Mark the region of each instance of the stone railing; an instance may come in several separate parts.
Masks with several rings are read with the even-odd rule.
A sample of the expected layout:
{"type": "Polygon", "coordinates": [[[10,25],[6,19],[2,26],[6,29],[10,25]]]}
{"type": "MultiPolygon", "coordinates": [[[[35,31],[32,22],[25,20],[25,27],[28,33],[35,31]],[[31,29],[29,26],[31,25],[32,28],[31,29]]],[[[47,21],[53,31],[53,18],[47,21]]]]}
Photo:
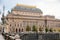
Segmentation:
{"type": "Polygon", "coordinates": [[[23,39],[21,40],[60,40],[60,33],[27,33],[29,34],[25,34],[19,38],[23,39]]]}
{"type": "Polygon", "coordinates": [[[4,36],[6,40],[16,40],[17,38],[21,40],[60,40],[60,33],[38,33],[35,32],[31,33],[21,33],[17,35],[13,36],[4,35],[6,36],[4,36]]]}

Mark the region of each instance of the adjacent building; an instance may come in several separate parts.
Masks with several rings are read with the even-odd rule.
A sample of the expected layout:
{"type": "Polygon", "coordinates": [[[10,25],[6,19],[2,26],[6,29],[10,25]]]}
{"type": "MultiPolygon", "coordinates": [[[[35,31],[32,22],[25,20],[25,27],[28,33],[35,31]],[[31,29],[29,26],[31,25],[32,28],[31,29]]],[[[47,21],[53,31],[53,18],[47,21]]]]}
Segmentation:
{"type": "MultiPolygon", "coordinates": [[[[37,8],[34,6],[23,5],[19,4],[21,5],[17,4],[13,9],[12,7],[11,13],[10,11],[6,17],[4,17],[6,22],[6,26],[5,29],[7,33],[13,33],[26,32],[26,30],[27,24],[31,29],[31,31],[34,24],[39,32],[39,28],[42,27],[44,31],[45,26],[46,27],[56,29],[56,28],[60,28],[60,20],[55,18],[55,16],[45,15],[43,15],[43,13],[41,9],[37,8]]],[[[2,18],[3,18],[3,17],[2,16],[2,18]]]]}

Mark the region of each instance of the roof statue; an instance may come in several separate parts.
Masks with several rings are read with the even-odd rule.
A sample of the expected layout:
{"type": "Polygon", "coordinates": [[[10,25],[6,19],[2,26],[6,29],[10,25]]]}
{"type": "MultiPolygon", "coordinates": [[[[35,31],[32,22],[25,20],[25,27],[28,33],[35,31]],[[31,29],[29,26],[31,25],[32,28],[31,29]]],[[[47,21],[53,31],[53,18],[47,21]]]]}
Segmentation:
{"type": "Polygon", "coordinates": [[[21,4],[16,4],[16,6],[22,6],[32,8],[36,8],[36,6],[33,6],[21,4]]]}

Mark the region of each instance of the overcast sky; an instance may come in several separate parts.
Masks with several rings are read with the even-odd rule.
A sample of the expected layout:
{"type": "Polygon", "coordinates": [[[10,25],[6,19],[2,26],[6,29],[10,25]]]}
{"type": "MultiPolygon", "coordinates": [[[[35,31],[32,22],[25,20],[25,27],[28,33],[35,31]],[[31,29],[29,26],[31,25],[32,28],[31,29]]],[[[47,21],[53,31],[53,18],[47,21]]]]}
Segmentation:
{"type": "MultiPolygon", "coordinates": [[[[0,11],[2,11],[2,6],[5,5],[5,13],[7,13],[7,10],[11,10],[17,3],[21,4],[32,5],[36,6],[36,7],[41,9],[43,11],[43,15],[54,15],[55,17],[60,19],[60,0],[0,0],[0,11]]],[[[1,18],[1,14],[0,16],[1,18]]]]}

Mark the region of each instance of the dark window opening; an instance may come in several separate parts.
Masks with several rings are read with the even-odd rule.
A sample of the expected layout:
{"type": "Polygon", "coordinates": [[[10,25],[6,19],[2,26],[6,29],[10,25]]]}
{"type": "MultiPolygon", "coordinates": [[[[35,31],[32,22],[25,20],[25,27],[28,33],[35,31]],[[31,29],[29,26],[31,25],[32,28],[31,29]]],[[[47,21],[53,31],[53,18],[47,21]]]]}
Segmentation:
{"type": "Polygon", "coordinates": [[[9,19],[7,18],[6,18],[7,20],[9,19]]]}
{"type": "Polygon", "coordinates": [[[19,27],[19,31],[20,33],[20,29],[19,27]]]}
{"type": "Polygon", "coordinates": [[[16,28],[16,32],[17,34],[17,30],[16,28]]]}
{"type": "Polygon", "coordinates": [[[11,27],[11,24],[10,25],[11,27]]]}
{"type": "Polygon", "coordinates": [[[23,28],[22,31],[23,33],[23,28]]]}

